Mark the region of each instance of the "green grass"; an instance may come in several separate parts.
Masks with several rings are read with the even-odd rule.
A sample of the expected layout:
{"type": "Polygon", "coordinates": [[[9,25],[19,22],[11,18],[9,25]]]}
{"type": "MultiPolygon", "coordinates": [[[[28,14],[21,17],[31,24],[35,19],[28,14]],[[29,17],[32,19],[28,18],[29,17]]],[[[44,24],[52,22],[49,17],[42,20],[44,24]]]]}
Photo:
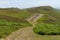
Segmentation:
{"type": "Polygon", "coordinates": [[[10,34],[14,31],[15,31],[20,28],[22,27],[20,26],[0,26],[0,38],[5,37],[10,34]]]}
{"type": "Polygon", "coordinates": [[[15,31],[21,28],[31,26],[33,26],[27,22],[26,20],[25,22],[25,19],[30,17],[31,16],[33,15],[27,12],[22,11],[19,9],[11,8],[7,8],[5,9],[0,9],[0,38],[5,37],[15,31]],[[17,21],[16,22],[16,20],[17,20],[17,21]],[[21,22],[21,20],[22,20],[22,21],[21,22]]]}
{"type": "Polygon", "coordinates": [[[38,23],[34,29],[33,29],[35,33],[43,35],[60,35],[60,25],[56,24],[44,23],[39,23],[39,25],[38,23]]]}
{"type": "Polygon", "coordinates": [[[8,36],[8,35],[17,30],[21,28],[31,26],[30,24],[24,23],[17,23],[13,24],[15,23],[9,23],[9,22],[5,24],[1,24],[0,27],[0,38],[8,36]],[[7,24],[8,24],[8,25],[7,26],[7,24]]]}
{"type": "Polygon", "coordinates": [[[41,21],[48,22],[46,21],[50,22],[50,19],[52,21],[56,21],[54,22],[60,23],[59,19],[60,21],[60,12],[58,11],[59,10],[49,6],[42,6],[40,7],[36,7],[28,9],[26,10],[29,12],[35,13],[38,14],[36,13],[44,14],[44,18],[45,16],[44,20],[41,21]]]}
{"type": "Polygon", "coordinates": [[[40,13],[40,14],[44,14],[44,16],[41,18],[38,19],[37,23],[38,25],[34,28],[34,30],[37,33],[40,32],[40,28],[42,28],[42,31],[47,31],[47,32],[45,32],[47,34],[47,32],[49,33],[49,31],[54,32],[56,31],[56,32],[59,32],[59,29],[60,27],[59,27],[60,25],[58,25],[58,24],[60,24],[60,11],[58,11],[58,9],[56,9],[49,6],[43,6],[43,7],[28,8],[28,9],[19,9],[19,8],[0,8],[0,39],[1,37],[5,37],[6,35],[10,34],[10,33],[24,27],[27,27],[27,26],[33,26],[30,24],[25,19],[28,18],[34,15],[34,14],[40,13]],[[56,25],[53,24],[57,24],[59,28],[56,27],[56,25]],[[41,22],[42,23],[43,22],[43,24],[40,24],[38,22],[41,22]],[[51,30],[50,29],[48,29],[50,26],[51,30]],[[46,27],[48,28],[46,29],[46,27]],[[57,29],[55,30],[55,28],[57,29]],[[51,31],[52,29],[53,31],[51,31]],[[14,19],[14,20],[13,19],[14,19]],[[17,21],[16,21],[17,20],[17,21]],[[21,20],[22,20],[22,21],[21,20]],[[46,23],[46,24],[45,24],[46,23]],[[55,26],[55,27],[54,26],[55,26]],[[45,29],[44,28],[45,28],[45,29]],[[53,29],[54,29],[54,30],[53,29]]]}
{"type": "Polygon", "coordinates": [[[28,26],[29,26],[31,25],[27,22],[15,22],[4,20],[5,19],[0,19],[0,26],[25,26],[23,27],[28,26]]]}
{"type": "Polygon", "coordinates": [[[26,12],[19,9],[19,10],[14,8],[12,9],[11,9],[7,8],[9,9],[4,9],[0,10],[0,14],[3,15],[9,16],[21,19],[25,20],[24,19],[28,18],[33,15],[33,14],[26,11],[26,12]]]}
{"type": "Polygon", "coordinates": [[[0,19],[0,38],[8,36],[8,35],[17,30],[24,27],[33,26],[31,25],[27,22],[13,22],[2,19],[0,19]]]}

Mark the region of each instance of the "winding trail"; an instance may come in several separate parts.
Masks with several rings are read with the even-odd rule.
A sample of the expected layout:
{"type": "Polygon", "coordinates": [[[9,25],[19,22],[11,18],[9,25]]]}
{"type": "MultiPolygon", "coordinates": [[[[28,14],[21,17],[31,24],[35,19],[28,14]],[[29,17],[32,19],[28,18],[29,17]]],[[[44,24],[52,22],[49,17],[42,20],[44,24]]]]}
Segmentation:
{"type": "MultiPolygon", "coordinates": [[[[36,37],[36,35],[33,31],[34,26],[30,27],[28,27],[22,28],[17,31],[12,33],[12,34],[7,37],[7,40],[38,40],[34,38],[36,37]]],[[[30,20],[34,19],[34,21],[37,21],[37,19],[43,16],[39,14],[37,15],[36,15],[30,18],[30,20]]]]}
{"type": "MultiPolygon", "coordinates": [[[[46,35],[38,35],[33,32],[33,30],[34,26],[29,26],[31,27],[26,27],[22,28],[17,31],[12,33],[12,34],[7,37],[6,36],[6,40],[60,40],[60,35],[50,35],[52,36],[46,35]]],[[[36,18],[37,21],[38,17],[42,17],[42,15],[41,15],[37,17],[36,18]]],[[[32,17],[34,18],[36,17],[32,17]]],[[[3,40],[2,38],[1,40],[3,40]]],[[[36,19],[34,19],[34,20],[35,20],[36,19]]]]}

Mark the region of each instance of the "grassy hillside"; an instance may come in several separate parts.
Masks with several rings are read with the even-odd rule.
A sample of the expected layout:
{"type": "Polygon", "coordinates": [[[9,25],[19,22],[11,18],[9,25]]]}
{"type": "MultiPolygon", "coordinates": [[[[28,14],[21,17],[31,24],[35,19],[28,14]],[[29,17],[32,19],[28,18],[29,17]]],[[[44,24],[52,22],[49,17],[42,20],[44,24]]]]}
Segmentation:
{"type": "MultiPolygon", "coordinates": [[[[45,15],[41,18],[39,18],[36,25],[40,23],[42,23],[40,22],[47,24],[45,23],[56,24],[60,24],[60,11],[57,11],[59,10],[49,6],[40,6],[42,7],[37,7],[24,9],[14,8],[0,8],[0,28],[1,32],[0,30],[1,34],[0,32],[0,37],[4,37],[4,35],[9,34],[14,31],[20,28],[24,27],[31,26],[26,20],[26,18],[29,18],[35,14],[40,13],[40,14],[44,14],[45,15]],[[8,30],[10,31],[7,31],[8,30]]],[[[40,26],[39,25],[39,27],[40,27],[40,26]]]]}
{"type": "Polygon", "coordinates": [[[27,9],[28,12],[37,13],[44,14],[43,20],[44,19],[43,21],[49,21],[50,22],[51,21],[56,22],[60,22],[59,19],[60,21],[60,12],[58,11],[59,10],[49,6],[40,6],[42,7],[38,7],[27,9]]]}
{"type": "MultiPolygon", "coordinates": [[[[57,22],[55,21],[58,21],[59,23],[60,17],[60,12],[56,9],[52,7],[48,6],[43,6],[39,7],[31,8],[25,9],[13,8],[8,8],[2,9],[4,8],[0,9],[0,15],[6,15],[4,16],[14,17],[11,19],[16,18],[19,20],[23,20],[24,22],[25,19],[30,17],[34,15],[34,14],[41,13],[39,14],[44,14],[44,17],[47,18],[42,21],[46,21],[44,20],[51,21],[49,20],[57,22]]],[[[9,20],[10,20],[10,19],[9,18],[9,20]]]]}
{"type": "Polygon", "coordinates": [[[5,37],[7,35],[11,34],[12,32],[24,27],[31,26],[25,19],[31,16],[29,13],[19,10],[21,9],[15,8],[0,8],[0,38],[5,37]]]}
{"type": "Polygon", "coordinates": [[[60,36],[60,27],[59,29],[60,25],[60,11],[59,10],[49,6],[45,6],[41,7],[38,7],[27,9],[27,11],[35,13],[45,14],[44,15],[42,18],[38,19],[37,23],[34,29],[33,29],[35,33],[45,35],[58,35],[59,34],[60,36]],[[42,23],[43,23],[43,24],[42,25],[42,23]]]}
{"type": "Polygon", "coordinates": [[[8,9],[4,8],[6,9],[0,9],[0,14],[12,17],[19,18],[19,19],[24,20],[24,19],[29,17],[33,15],[34,14],[31,14],[25,11],[23,11],[17,8],[6,8],[8,9]]]}

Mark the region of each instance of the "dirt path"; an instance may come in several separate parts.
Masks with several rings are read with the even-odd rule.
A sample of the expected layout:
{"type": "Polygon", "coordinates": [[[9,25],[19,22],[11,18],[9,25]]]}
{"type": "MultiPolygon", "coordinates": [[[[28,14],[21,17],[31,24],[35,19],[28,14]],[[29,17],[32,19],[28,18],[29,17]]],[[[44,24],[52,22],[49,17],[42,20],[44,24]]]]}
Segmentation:
{"type": "MultiPolygon", "coordinates": [[[[31,27],[26,27],[21,29],[17,31],[12,33],[11,35],[7,37],[7,40],[33,40],[34,38],[32,37],[36,35],[35,34],[33,31],[33,26],[31,27]]],[[[34,19],[35,22],[40,16],[41,18],[42,14],[37,14],[39,15],[35,15],[29,19],[34,19]]]]}
{"type": "Polygon", "coordinates": [[[35,14],[35,15],[27,19],[27,21],[29,21],[36,22],[39,18],[43,16],[43,14],[35,14]]]}
{"type": "Polygon", "coordinates": [[[49,35],[51,36],[47,35],[38,35],[33,32],[33,27],[26,27],[24,28],[23,28],[17,31],[12,33],[11,35],[7,37],[7,40],[60,40],[60,35],[49,35]]]}
{"type": "MultiPolygon", "coordinates": [[[[49,36],[50,35],[38,35],[33,32],[33,30],[34,26],[30,26],[32,27],[27,27],[19,29],[18,31],[14,32],[5,39],[8,40],[60,40],[60,35],[51,36],[53,35],[49,36]]],[[[38,17],[37,16],[37,18],[38,18],[38,17]]],[[[3,40],[3,39],[2,38],[2,40],[3,40]]]]}
{"type": "Polygon", "coordinates": [[[32,37],[36,34],[32,31],[33,29],[33,27],[26,27],[24,28],[23,28],[13,33],[8,37],[7,36],[7,40],[33,40],[34,38],[32,37]]]}

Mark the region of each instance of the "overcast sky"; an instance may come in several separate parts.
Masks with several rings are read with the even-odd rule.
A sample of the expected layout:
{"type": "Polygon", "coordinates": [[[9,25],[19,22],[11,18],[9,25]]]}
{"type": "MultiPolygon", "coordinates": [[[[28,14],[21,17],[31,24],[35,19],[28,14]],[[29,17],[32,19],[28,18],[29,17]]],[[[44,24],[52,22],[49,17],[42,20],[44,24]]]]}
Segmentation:
{"type": "Polygon", "coordinates": [[[48,5],[53,7],[58,8],[60,7],[60,0],[0,0],[0,9],[2,7],[3,8],[8,7],[12,7],[25,8],[33,7],[40,6],[48,6],[48,5]]]}

